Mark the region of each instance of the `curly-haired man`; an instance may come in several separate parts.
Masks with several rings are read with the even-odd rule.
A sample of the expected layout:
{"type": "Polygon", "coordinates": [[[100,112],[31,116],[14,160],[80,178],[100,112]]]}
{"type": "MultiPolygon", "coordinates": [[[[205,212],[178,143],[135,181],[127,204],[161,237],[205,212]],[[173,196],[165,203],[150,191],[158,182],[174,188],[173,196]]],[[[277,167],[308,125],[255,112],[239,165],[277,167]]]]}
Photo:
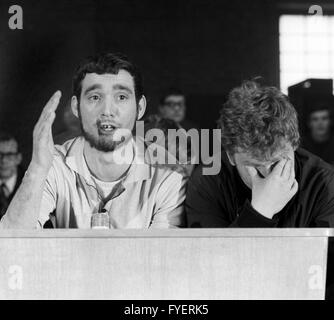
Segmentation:
{"type": "Polygon", "coordinates": [[[314,155],[300,148],[299,141],[297,114],[287,97],[274,87],[261,86],[252,81],[248,81],[231,91],[227,101],[223,106],[218,124],[221,129],[223,151],[221,171],[216,175],[203,175],[201,166],[195,170],[188,184],[186,202],[187,224],[191,227],[334,227],[334,171],[331,166],[314,155]]]}

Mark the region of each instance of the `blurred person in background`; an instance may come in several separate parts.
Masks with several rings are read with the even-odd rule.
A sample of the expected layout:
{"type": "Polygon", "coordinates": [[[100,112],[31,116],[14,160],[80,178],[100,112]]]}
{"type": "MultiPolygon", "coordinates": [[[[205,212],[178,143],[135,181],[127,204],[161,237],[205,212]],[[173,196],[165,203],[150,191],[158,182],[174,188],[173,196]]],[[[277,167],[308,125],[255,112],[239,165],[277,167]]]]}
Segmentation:
{"type": "Polygon", "coordinates": [[[5,132],[1,132],[0,135],[0,220],[6,211],[9,204],[22,180],[24,174],[24,170],[20,166],[22,159],[22,155],[19,150],[19,146],[17,141],[15,137],[10,134],[5,132]]]}
{"type": "Polygon", "coordinates": [[[306,135],[302,141],[302,146],[307,150],[318,156],[330,164],[334,165],[334,138],[332,135],[332,127],[331,110],[332,106],[330,101],[320,101],[315,104],[312,109],[308,117],[308,121],[307,125],[309,129],[309,133],[306,135]]]}
{"type": "Polygon", "coordinates": [[[170,88],[163,96],[160,100],[159,110],[159,114],[161,118],[172,120],[178,124],[178,125],[186,130],[192,129],[193,128],[198,129],[198,126],[193,122],[186,118],[186,97],[184,93],[180,89],[174,88],[170,88]]]}

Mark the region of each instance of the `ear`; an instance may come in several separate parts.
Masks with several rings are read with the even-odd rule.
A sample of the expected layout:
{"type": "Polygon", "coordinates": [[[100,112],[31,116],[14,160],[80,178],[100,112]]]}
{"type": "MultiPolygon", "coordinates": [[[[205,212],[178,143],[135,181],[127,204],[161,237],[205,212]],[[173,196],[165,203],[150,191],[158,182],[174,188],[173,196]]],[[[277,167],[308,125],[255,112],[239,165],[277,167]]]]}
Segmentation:
{"type": "Polygon", "coordinates": [[[231,165],[234,166],[236,165],[234,159],[234,157],[228,152],[226,152],[228,159],[231,165]]]}
{"type": "Polygon", "coordinates": [[[79,118],[78,102],[77,98],[76,96],[72,96],[71,101],[71,108],[72,112],[75,116],[75,117],[79,118]]]}
{"type": "Polygon", "coordinates": [[[140,120],[143,116],[146,110],[146,106],[147,102],[146,101],[146,97],[143,95],[140,99],[138,103],[137,118],[137,120],[140,120]]]}

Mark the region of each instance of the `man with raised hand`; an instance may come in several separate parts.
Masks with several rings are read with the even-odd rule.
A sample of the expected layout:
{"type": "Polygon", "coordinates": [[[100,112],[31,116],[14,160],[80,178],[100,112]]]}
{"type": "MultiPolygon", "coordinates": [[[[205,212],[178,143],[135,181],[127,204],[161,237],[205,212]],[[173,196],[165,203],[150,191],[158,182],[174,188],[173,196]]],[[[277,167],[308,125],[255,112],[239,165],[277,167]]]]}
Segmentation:
{"type": "Polygon", "coordinates": [[[180,174],[160,166],[154,166],[140,143],[131,134],[137,121],[143,116],[146,108],[146,101],[139,71],[125,56],[110,53],[90,58],[78,67],[73,80],[73,94],[71,102],[72,112],[79,118],[83,135],[66,142],[61,146],[54,146],[51,129],[61,94],[58,90],[45,106],[34,129],[33,138],[33,156],[22,183],[0,223],[1,228],[31,228],[42,227],[50,218],[55,228],[90,228],[92,215],[97,212],[107,212],[110,220],[110,228],[147,228],[152,227],[165,228],[182,226],[183,220],[183,203],[185,196],[185,181],[180,174]]]}
{"type": "Polygon", "coordinates": [[[318,157],[300,148],[297,115],[295,109],[290,103],[287,97],[274,87],[261,86],[251,80],[232,90],[221,111],[221,116],[218,122],[221,132],[223,149],[221,171],[215,175],[203,175],[203,167],[197,167],[188,183],[187,195],[185,204],[187,223],[189,227],[199,228],[212,227],[216,228],[223,227],[334,227],[334,171],[332,167],[318,157]]]}

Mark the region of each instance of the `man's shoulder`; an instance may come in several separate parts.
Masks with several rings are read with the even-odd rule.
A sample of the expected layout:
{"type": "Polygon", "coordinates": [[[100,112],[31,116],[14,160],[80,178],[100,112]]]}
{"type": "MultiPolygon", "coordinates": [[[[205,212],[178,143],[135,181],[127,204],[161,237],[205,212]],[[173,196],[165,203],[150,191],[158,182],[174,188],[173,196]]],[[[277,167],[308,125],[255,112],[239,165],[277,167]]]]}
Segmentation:
{"type": "Polygon", "coordinates": [[[66,141],[66,142],[61,145],[55,145],[53,164],[52,165],[53,170],[57,171],[58,173],[62,172],[66,174],[70,171],[71,171],[71,167],[69,166],[69,162],[71,162],[75,163],[75,159],[73,157],[74,153],[75,154],[77,158],[79,152],[81,152],[83,139],[82,137],[77,137],[66,141]]]}
{"type": "Polygon", "coordinates": [[[195,168],[190,178],[189,183],[197,185],[202,187],[200,188],[205,188],[209,185],[216,186],[222,184],[227,184],[229,179],[233,179],[233,168],[228,162],[227,158],[224,152],[215,155],[211,158],[206,160],[195,168]]]}
{"type": "Polygon", "coordinates": [[[334,180],[334,167],[330,164],[326,162],[319,157],[308,151],[302,148],[296,149],[295,155],[301,170],[303,177],[307,176],[311,177],[320,176],[326,181],[330,180],[334,180]]]}
{"type": "Polygon", "coordinates": [[[68,140],[66,141],[62,144],[55,144],[55,149],[56,151],[55,156],[62,156],[60,155],[66,156],[71,149],[76,145],[82,144],[84,139],[84,138],[80,136],[81,137],[76,137],[68,140]]]}

